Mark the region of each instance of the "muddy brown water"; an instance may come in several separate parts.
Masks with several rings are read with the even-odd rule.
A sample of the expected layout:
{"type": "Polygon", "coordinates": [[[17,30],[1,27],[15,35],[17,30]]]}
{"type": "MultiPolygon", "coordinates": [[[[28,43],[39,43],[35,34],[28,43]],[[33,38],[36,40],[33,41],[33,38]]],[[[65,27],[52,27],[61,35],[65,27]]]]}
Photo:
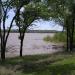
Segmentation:
{"type": "MultiPolygon", "coordinates": [[[[56,49],[54,48],[53,50],[52,46],[57,44],[52,43],[48,43],[43,40],[43,38],[47,36],[48,35],[52,37],[53,35],[54,37],[54,33],[26,33],[25,35],[23,49],[23,55],[30,55],[43,54],[48,54],[59,51],[61,49],[56,49]]],[[[10,56],[11,57],[15,56],[19,56],[20,42],[19,38],[18,40],[19,34],[20,33],[10,33],[7,44],[6,56],[9,57],[10,56]]]]}

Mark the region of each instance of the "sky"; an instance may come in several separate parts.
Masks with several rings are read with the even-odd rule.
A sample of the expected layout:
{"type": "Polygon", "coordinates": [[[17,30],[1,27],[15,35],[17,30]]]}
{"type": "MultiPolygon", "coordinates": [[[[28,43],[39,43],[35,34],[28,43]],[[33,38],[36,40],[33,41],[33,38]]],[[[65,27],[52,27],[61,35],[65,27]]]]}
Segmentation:
{"type": "MultiPolygon", "coordinates": [[[[31,29],[38,30],[55,30],[62,31],[63,27],[62,27],[54,22],[55,21],[45,21],[41,19],[39,21],[32,23],[36,25],[33,26],[29,28],[31,29]]],[[[10,23],[12,19],[15,14],[14,14],[13,10],[9,10],[11,11],[8,13],[8,19],[6,21],[6,28],[9,27],[10,23]]],[[[18,27],[14,26],[13,25],[13,29],[16,29],[18,27]]],[[[15,23],[14,24],[15,26],[15,23]]]]}

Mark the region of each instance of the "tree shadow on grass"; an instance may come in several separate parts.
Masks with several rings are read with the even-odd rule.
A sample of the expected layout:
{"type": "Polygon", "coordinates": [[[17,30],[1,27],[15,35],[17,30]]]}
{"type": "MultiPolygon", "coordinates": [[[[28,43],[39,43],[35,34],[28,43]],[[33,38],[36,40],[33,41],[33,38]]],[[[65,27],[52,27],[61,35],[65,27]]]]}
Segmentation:
{"type": "MultiPolygon", "coordinates": [[[[48,69],[49,71],[48,66],[49,65],[52,63],[54,63],[54,62],[63,60],[63,59],[49,60],[44,61],[40,62],[35,62],[35,61],[39,60],[37,59],[34,61],[35,60],[30,61],[32,60],[28,61],[30,60],[27,61],[23,58],[18,58],[14,59],[15,58],[7,60],[4,62],[0,62],[0,66],[4,66],[3,67],[11,69],[15,71],[16,73],[16,71],[20,71],[25,74],[29,74],[36,75],[42,73],[41,71],[46,71],[48,69]],[[34,73],[36,74],[33,74],[34,73]]],[[[43,73],[42,75],[44,75],[43,73]]],[[[40,58],[40,60],[41,60],[41,59],[40,58]]],[[[46,74],[45,73],[45,75],[46,75],[46,74]]],[[[48,75],[49,75],[49,74],[48,73],[48,75]]]]}
{"type": "Polygon", "coordinates": [[[63,64],[65,65],[61,65],[49,66],[48,69],[50,70],[51,74],[52,75],[75,75],[75,64],[63,64]]]}
{"type": "Polygon", "coordinates": [[[57,65],[53,66],[44,64],[42,63],[38,64],[34,64],[22,65],[24,66],[19,69],[20,70],[24,73],[27,74],[31,73],[29,74],[38,75],[75,75],[75,64],[71,64],[57,65]]]}
{"type": "MultiPolygon", "coordinates": [[[[34,75],[75,75],[75,64],[70,63],[68,64],[62,63],[64,64],[52,64],[60,61],[64,61],[63,60],[68,58],[72,56],[67,57],[69,56],[62,58],[61,59],[58,55],[57,60],[54,55],[54,59],[50,60],[52,59],[40,62],[34,62],[40,60],[43,58],[41,56],[41,59],[38,58],[40,57],[36,57],[34,60],[34,57],[28,56],[30,57],[23,58],[19,58],[5,59],[7,60],[3,63],[4,62],[0,62],[0,66],[3,66],[10,69],[10,68],[14,70],[16,73],[16,71],[20,71],[24,74],[29,75],[27,74],[34,75]]],[[[44,59],[46,59],[45,56],[44,59]]]]}

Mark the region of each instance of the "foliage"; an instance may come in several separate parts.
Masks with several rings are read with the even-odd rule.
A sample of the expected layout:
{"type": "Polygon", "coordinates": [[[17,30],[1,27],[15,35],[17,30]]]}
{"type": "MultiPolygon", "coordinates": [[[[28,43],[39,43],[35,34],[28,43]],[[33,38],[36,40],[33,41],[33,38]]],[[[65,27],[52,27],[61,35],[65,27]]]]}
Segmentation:
{"type": "Polygon", "coordinates": [[[73,44],[74,34],[74,30],[75,22],[74,24],[75,20],[75,13],[74,15],[75,11],[75,0],[48,0],[48,3],[47,3],[50,9],[50,13],[52,13],[52,17],[51,15],[52,19],[56,20],[54,21],[62,25],[65,29],[67,33],[67,41],[66,39],[67,45],[67,51],[72,51],[73,49],[73,44]]]}
{"type": "Polygon", "coordinates": [[[44,41],[51,42],[56,42],[57,43],[62,42],[66,42],[66,33],[58,32],[60,33],[55,33],[53,37],[48,36],[44,37],[44,41]]]}
{"type": "MultiPolygon", "coordinates": [[[[51,42],[60,43],[61,42],[65,43],[67,39],[66,38],[67,36],[65,32],[57,32],[59,33],[55,33],[53,37],[48,36],[44,37],[44,41],[51,42]]],[[[75,33],[74,35],[74,40],[73,40],[75,44],[75,33]]]]}
{"type": "MultiPolygon", "coordinates": [[[[31,2],[28,4],[24,6],[24,8],[23,12],[19,12],[17,16],[16,17],[16,21],[15,19],[16,25],[17,25],[19,29],[20,37],[19,37],[21,41],[20,44],[20,56],[22,56],[22,51],[24,36],[25,34],[27,29],[29,28],[27,27],[34,25],[32,23],[37,20],[42,19],[48,20],[49,19],[49,15],[48,10],[46,5],[41,2],[32,2],[34,1],[31,2]]],[[[17,7],[16,8],[17,10],[17,7]]]]}
{"type": "Polygon", "coordinates": [[[29,56],[25,56],[22,58],[18,57],[12,58],[8,58],[5,63],[1,63],[0,61],[0,74],[5,75],[9,75],[7,74],[14,75],[66,75],[64,74],[69,75],[75,75],[75,59],[74,61],[75,57],[75,53],[70,53],[72,54],[63,52],[61,53],[52,54],[50,55],[51,54],[47,55],[37,55],[29,56]]]}
{"type": "Polygon", "coordinates": [[[12,19],[10,23],[9,29],[8,30],[6,34],[6,21],[8,17],[9,19],[8,13],[12,8],[12,6],[13,8],[16,2],[12,0],[0,0],[0,9],[1,13],[0,14],[2,14],[2,16],[0,16],[0,29],[1,43],[1,59],[4,60],[5,60],[5,56],[6,46],[9,34],[10,34],[11,29],[13,25],[13,23],[17,15],[20,10],[25,4],[26,2],[27,4],[31,1],[29,0],[24,0],[20,2],[20,4],[19,1],[21,0],[16,0],[18,3],[17,4],[19,5],[15,5],[17,6],[17,11],[16,9],[15,15],[12,19]],[[2,31],[1,32],[1,30],[2,30],[2,31]]]}

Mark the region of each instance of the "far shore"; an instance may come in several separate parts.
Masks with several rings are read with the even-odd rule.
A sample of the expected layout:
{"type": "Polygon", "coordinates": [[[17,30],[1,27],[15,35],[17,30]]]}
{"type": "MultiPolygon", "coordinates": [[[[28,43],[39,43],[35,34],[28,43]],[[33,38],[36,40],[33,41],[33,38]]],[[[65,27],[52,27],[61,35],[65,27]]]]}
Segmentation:
{"type": "MultiPolygon", "coordinates": [[[[62,31],[50,30],[27,30],[26,33],[55,33],[62,32],[62,31]]],[[[18,30],[11,30],[10,34],[11,33],[19,33],[18,30]]],[[[7,30],[6,29],[6,31],[7,31],[7,30]]]]}

